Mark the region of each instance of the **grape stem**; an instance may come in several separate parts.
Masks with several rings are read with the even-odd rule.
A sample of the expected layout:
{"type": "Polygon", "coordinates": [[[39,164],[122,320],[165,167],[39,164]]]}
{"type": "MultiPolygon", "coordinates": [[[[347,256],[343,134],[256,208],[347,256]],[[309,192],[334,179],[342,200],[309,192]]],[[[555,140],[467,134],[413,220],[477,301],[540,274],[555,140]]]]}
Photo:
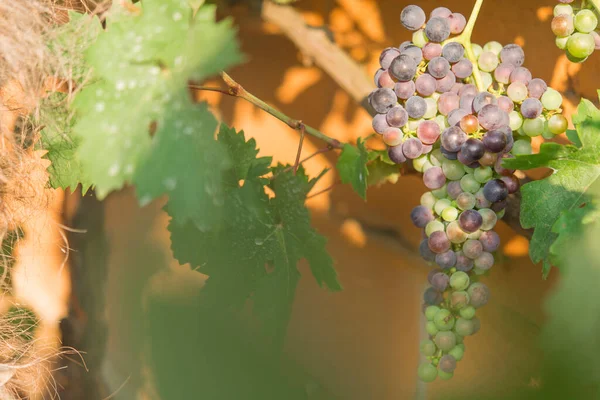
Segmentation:
{"type": "Polygon", "coordinates": [[[194,90],[213,91],[228,95],[234,97],[238,97],[247,101],[283,122],[293,129],[303,134],[305,133],[323,141],[333,148],[338,149],[342,149],[345,145],[334,138],[328,136],[314,128],[303,123],[302,121],[294,119],[286,115],[252,94],[245,89],[225,72],[221,72],[221,76],[228,89],[215,88],[211,87],[206,87],[192,83],[188,85],[190,89],[194,90]]]}
{"type": "MultiPolygon", "coordinates": [[[[446,42],[456,42],[462,44],[465,49],[466,55],[473,65],[473,74],[476,85],[479,91],[484,91],[488,88],[484,87],[477,61],[472,46],[471,38],[474,28],[477,19],[484,0],[477,0],[464,30],[458,37],[449,40],[446,42]]],[[[593,0],[596,2],[600,2],[600,0],[593,0]]]]}

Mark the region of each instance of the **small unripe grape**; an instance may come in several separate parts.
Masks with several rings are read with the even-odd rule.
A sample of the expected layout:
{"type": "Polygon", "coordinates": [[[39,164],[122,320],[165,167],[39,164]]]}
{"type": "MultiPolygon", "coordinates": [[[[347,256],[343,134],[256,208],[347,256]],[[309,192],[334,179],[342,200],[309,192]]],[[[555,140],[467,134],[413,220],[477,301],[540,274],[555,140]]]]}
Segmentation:
{"type": "Polygon", "coordinates": [[[439,331],[433,321],[428,321],[426,324],[426,331],[429,335],[434,336],[439,332],[439,331]]]}
{"type": "Polygon", "coordinates": [[[562,96],[559,92],[552,88],[548,88],[541,98],[541,101],[544,107],[549,110],[556,110],[560,109],[563,100],[562,96]]]}
{"type": "Polygon", "coordinates": [[[425,315],[427,319],[427,320],[432,321],[436,313],[440,310],[439,307],[435,306],[428,306],[425,311],[425,315]]]}
{"type": "Polygon", "coordinates": [[[532,154],[533,150],[532,149],[531,143],[525,140],[516,140],[512,151],[514,155],[528,155],[532,154]]]}
{"type": "Polygon", "coordinates": [[[450,278],[450,286],[455,290],[461,291],[466,289],[469,286],[470,282],[468,274],[462,271],[456,271],[450,278]]]}
{"type": "Polygon", "coordinates": [[[562,38],[570,36],[575,30],[574,24],[574,20],[572,15],[566,15],[562,14],[554,17],[551,23],[551,30],[557,37],[562,38]]]}
{"type": "Polygon", "coordinates": [[[469,320],[473,318],[475,315],[476,311],[474,307],[470,305],[466,307],[461,309],[459,312],[460,316],[465,319],[469,320]]]}
{"type": "Polygon", "coordinates": [[[456,346],[457,340],[456,336],[453,332],[449,331],[441,331],[435,335],[434,341],[438,348],[444,351],[449,351],[456,346]]]}
{"type": "Polygon", "coordinates": [[[469,304],[470,299],[468,293],[465,291],[453,291],[450,297],[450,303],[452,308],[456,310],[459,310],[465,307],[469,304]]]}
{"type": "Polygon", "coordinates": [[[574,12],[572,6],[571,6],[567,4],[559,4],[554,7],[553,13],[555,17],[556,16],[563,14],[568,15],[573,15],[574,12]]]}
{"type": "Polygon", "coordinates": [[[568,128],[568,122],[566,118],[561,114],[554,114],[548,121],[548,128],[551,133],[555,135],[561,134],[565,132],[568,128]]]}
{"type": "Polygon", "coordinates": [[[464,337],[465,336],[469,336],[473,334],[474,330],[474,324],[471,320],[460,318],[456,321],[455,328],[455,330],[457,334],[464,337]]]}
{"type": "Polygon", "coordinates": [[[595,42],[594,38],[591,34],[587,33],[578,33],[571,35],[567,43],[567,51],[573,56],[582,60],[592,54],[595,48],[595,42]]]}
{"type": "Polygon", "coordinates": [[[425,339],[421,342],[420,347],[421,354],[425,356],[433,356],[437,351],[437,347],[433,341],[429,339],[425,339]]]}
{"type": "Polygon", "coordinates": [[[447,353],[452,356],[457,360],[455,361],[461,361],[464,356],[464,348],[457,345],[447,353]]]}
{"type": "Polygon", "coordinates": [[[455,318],[449,310],[445,309],[440,309],[434,317],[434,322],[439,331],[450,331],[454,326],[455,322],[455,318]]]}
{"type": "Polygon", "coordinates": [[[429,363],[425,363],[427,364],[421,364],[418,369],[418,376],[422,381],[427,382],[433,382],[436,378],[438,375],[438,371],[436,367],[429,363]]]}
{"type": "Polygon", "coordinates": [[[595,30],[598,25],[598,19],[593,11],[587,9],[583,9],[576,14],[574,20],[574,25],[575,29],[579,32],[585,33],[589,33],[595,30]]]}

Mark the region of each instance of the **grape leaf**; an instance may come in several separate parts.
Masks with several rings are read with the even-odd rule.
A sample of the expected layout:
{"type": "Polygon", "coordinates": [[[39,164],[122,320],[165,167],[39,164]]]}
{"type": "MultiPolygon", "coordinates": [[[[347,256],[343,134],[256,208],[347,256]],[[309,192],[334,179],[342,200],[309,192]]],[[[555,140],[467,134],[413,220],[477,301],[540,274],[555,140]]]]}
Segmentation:
{"type": "Polygon", "coordinates": [[[380,186],[386,183],[396,183],[401,174],[400,171],[400,166],[394,163],[389,157],[387,151],[370,151],[368,154],[369,161],[367,165],[368,171],[368,185],[373,186],[380,186]]]}
{"type": "Polygon", "coordinates": [[[301,166],[295,174],[289,167],[280,165],[272,169],[274,179],[265,179],[264,174],[271,171],[265,167],[272,162],[270,158],[256,158],[257,152],[254,140],[245,141],[244,134],[222,126],[217,140],[227,149],[229,158],[235,163],[224,176],[228,181],[225,187],[225,208],[228,213],[223,213],[221,223],[210,229],[203,230],[191,223],[169,225],[173,254],[182,263],[189,263],[210,277],[202,293],[208,304],[226,309],[241,309],[248,298],[252,297],[255,315],[262,321],[263,327],[275,342],[281,344],[298,280],[300,275],[296,265],[300,259],[306,259],[318,284],[333,290],[341,290],[332,261],[325,248],[326,239],[314,231],[310,224],[310,215],[304,204],[306,196],[317,181],[308,179],[301,166]],[[265,190],[266,183],[275,196],[270,199],[265,190]]]}
{"type": "Polygon", "coordinates": [[[363,141],[359,137],[356,147],[349,144],[345,144],[337,163],[337,168],[339,172],[342,183],[350,183],[355,191],[364,199],[366,199],[367,184],[367,180],[369,172],[367,167],[368,157],[368,152],[363,141]]]}
{"type": "Polygon", "coordinates": [[[589,189],[597,182],[600,175],[600,111],[589,101],[583,100],[573,118],[581,145],[581,149],[571,145],[564,146],[554,143],[542,143],[539,154],[522,156],[505,160],[503,165],[516,169],[528,169],[540,167],[549,167],[555,172],[545,179],[525,184],[522,189],[521,223],[524,228],[535,228],[530,244],[530,257],[535,262],[544,261],[543,272],[546,277],[551,267],[549,260],[549,250],[557,235],[552,228],[563,212],[574,209],[589,201],[587,194],[589,189]]]}
{"type": "MultiPolygon", "coordinates": [[[[182,104],[182,109],[187,109],[180,93],[185,92],[189,79],[201,80],[241,60],[234,31],[229,20],[215,23],[215,7],[203,6],[195,15],[186,0],[147,0],[140,6],[124,7],[125,2],[114,2],[107,23],[107,28],[86,53],[86,60],[93,68],[96,82],[80,92],[74,103],[80,118],[74,129],[81,142],[78,155],[86,172],[95,184],[97,194],[100,198],[132,181],[140,164],[145,162],[155,150],[149,132],[152,124],[163,125],[170,117],[163,114],[173,112],[172,102],[182,104]]],[[[213,135],[214,124],[207,124],[197,135],[213,135]]],[[[175,153],[170,156],[174,159],[183,156],[175,153]]],[[[219,174],[219,165],[212,172],[219,174]]],[[[205,164],[204,169],[211,169],[210,165],[205,164]]],[[[186,160],[191,164],[198,161],[186,160]]],[[[203,188],[209,192],[213,188],[203,188]]],[[[207,221],[196,221],[203,224],[207,221]]]]}
{"type": "Polygon", "coordinates": [[[555,265],[561,266],[568,265],[571,249],[579,242],[581,233],[586,230],[586,226],[597,221],[600,216],[600,211],[594,202],[589,202],[582,206],[566,211],[562,214],[553,226],[552,231],[558,235],[556,239],[550,248],[551,261],[555,265]]]}

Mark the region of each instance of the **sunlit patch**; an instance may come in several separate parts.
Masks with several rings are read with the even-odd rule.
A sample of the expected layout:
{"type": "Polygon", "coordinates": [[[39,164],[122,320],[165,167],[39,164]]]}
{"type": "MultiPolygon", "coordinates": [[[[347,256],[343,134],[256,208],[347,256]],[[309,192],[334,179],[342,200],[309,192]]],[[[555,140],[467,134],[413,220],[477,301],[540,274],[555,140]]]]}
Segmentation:
{"type": "Polygon", "coordinates": [[[306,22],[306,24],[314,26],[323,26],[325,22],[324,23],[324,19],[322,15],[316,12],[305,11],[301,13],[303,17],[306,22]]]}
{"type": "Polygon", "coordinates": [[[338,33],[343,33],[350,32],[353,28],[354,24],[347,12],[340,8],[334,8],[330,14],[329,19],[329,26],[332,31],[338,33]]]}
{"type": "Polygon", "coordinates": [[[361,248],[365,247],[367,240],[366,235],[360,223],[353,219],[346,219],[342,224],[340,228],[340,232],[345,239],[355,246],[361,248]]]}
{"type": "Polygon", "coordinates": [[[307,68],[303,67],[290,67],[285,73],[282,84],[278,88],[276,94],[278,100],[284,104],[290,104],[301,94],[309,88],[313,86],[320,81],[322,77],[322,73],[321,69],[314,67],[307,68]]]}
{"type": "Polygon", "coordinates": [[[363,33],[370,39],[374,41],[381,42],[385,41],[386,37],[383,27],[385,26],[382,19],[379,7],[376,0],[338,0],[338,4],[340,4],[355,22],[363,33]]]}
{"type": "Polygon", "coordinates": [[[519,35],[514,39],[514,43],[522,47],[526,46],[525,45],[525,38],[523,36],[519,35]]]}
{"type": "Polygon", "coordinates": [[[524,237],[520,235],[516,235],[509,240],[503,248],[503,252],[506,256],[513,257],[522,257],[527,256],[529,249],[529,241],[524,237]]]}
{"type": "Polygon", "coordinates": [[[549,6],[544,6],[537,9],[536,15],[539,20],[543,22],[549,21],[553,16],[553,7],[549,6]]]}

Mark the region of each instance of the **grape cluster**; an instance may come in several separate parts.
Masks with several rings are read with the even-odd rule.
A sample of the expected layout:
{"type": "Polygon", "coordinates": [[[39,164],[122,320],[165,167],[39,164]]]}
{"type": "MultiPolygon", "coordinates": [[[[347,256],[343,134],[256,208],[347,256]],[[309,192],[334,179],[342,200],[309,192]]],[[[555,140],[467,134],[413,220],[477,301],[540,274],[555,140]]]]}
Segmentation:
{"type": "Polygon", "coordinates": [[[561,114],[562,96],[523,66],[526,56],[519,45],[490,42],[482,46],[473,44],[467,52],[460,39],[451,37],[465,30],[466,21],[463,16],[442,7],[433,10],[428,21],[421,7],[411,5],[402,10],[401,21],[406,28],[414,31],[412,41],[383,51],[380,58],[381,67],[375,74],[376,89],[370,94],[369,101],[376,114],[373,119],[373,127],[387,145],[390,159],[398,164],[411,160],[416,171],[422,172],[425,186],[430,190],[421,197],[421,204],[411,211],[411,220],[424,231],[419,253],[425,260],[437,266],[429,275],[430,286],[424,294],[424,310],[429,338],[422,342],[421,351],[429,360],[419,367],[419,377],[427,383],[437,378],[450,379],[464,352],[463,338],[477,332],[480,325],[474,311],[487,303],[490,294],[486,285],[477,281],[494,265],[494,252],[499,248],[500,238],[493,229],[499,219],[503,217],[509,196],[519,190],[520,183],[513,171],[502,167],[503,159],[532,152],[531,137],[551,138],[566,131],[568,120],[561,114]]]}
{"type": "Polygon", "coordinates": [[[596,30],[598,27],[598,16],[592,7],[588,8],[582,7],[582,3],[577,7],[574,6],[574,0],[559,0],[561,4],[557,4],[554,9],[554,17],[551,23],[551,27],[552,31],[556,37],[556,44],[558,48],[565,50],[568,58],[573,62],[583,62],[596,50],[600,49],[600,35],[596,30]]]}

